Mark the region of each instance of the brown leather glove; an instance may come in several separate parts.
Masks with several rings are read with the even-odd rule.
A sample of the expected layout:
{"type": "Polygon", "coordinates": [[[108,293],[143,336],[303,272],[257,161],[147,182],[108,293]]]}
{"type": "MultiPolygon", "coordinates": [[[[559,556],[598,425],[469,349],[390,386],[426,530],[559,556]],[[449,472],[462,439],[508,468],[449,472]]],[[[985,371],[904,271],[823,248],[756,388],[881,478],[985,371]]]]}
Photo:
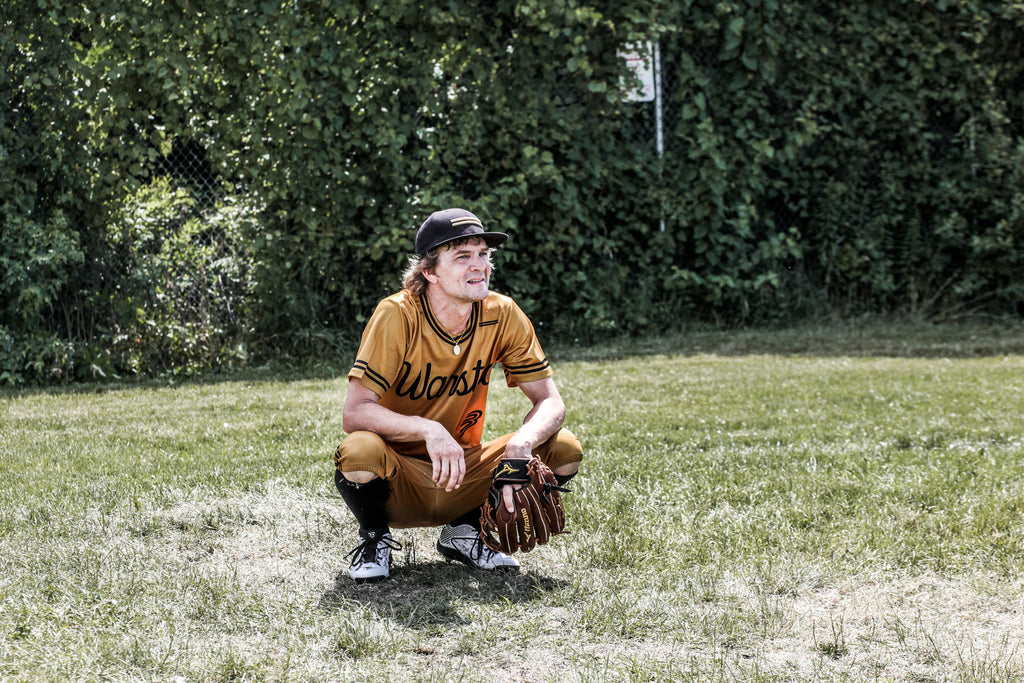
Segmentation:
{"type": "Polygon", "coordinates": [[[560,494],[570,489],[558,486],[556,478],[550,469],[536,457],[528,460],[503,458],[494,473],[491,487],[481,513],[481,539],[490,549],[508,554],[518,551],[528,552],[537,545],[547,543],[551,536],[565,532],[565,517],[560,494]],[[509,513],[502,500],[502,488],[506,485],[519,487],[513,493],[515,513],[509,513]]]}

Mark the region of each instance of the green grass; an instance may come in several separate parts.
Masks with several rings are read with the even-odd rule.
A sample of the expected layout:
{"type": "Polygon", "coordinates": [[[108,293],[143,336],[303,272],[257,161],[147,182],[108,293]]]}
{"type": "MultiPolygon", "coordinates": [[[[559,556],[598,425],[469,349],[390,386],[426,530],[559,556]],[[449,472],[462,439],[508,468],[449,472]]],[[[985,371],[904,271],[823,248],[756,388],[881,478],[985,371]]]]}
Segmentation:
{"type": "MultiPolygon", "coordinates": [[[[0,680],[315,681],[1010,681],[1024,678],[1024,582],[1024,326],[1007,324],[939,326],[876,324],[771,331],[709,332],[553,351],[570,426],[586,445],[584,469],[566,499],[571,532],[526,555],[519,576],[493,576],[446,564],[433,550],[437,529],[401,530],[392,581],[359,586],[348,581],[346,554],[354,544],[354,525],[332,486],[331,454],[340,438],[345,379],[327,372],[273,376],[257,372],[205,383],[86,387],[0,393],[0,680]]],[[[488,436],[516,428],[526,400],[497,381],[492,388],[488,436]]]]}

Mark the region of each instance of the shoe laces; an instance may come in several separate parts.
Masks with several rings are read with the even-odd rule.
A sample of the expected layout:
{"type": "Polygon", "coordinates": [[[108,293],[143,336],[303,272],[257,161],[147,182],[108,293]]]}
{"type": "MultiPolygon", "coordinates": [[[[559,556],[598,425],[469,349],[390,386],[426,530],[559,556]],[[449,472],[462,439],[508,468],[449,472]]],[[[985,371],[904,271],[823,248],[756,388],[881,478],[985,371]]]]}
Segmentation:
{"type": "Polygon", "coordinates": [[[479,560],[485,556],[489,559],[495,552],[487,547],[478,534],[472,536],[464,535],[453,536],[451,541],[471,541],[471,546],[469,551],[469,555],[472,559],[479,560]]]}
{"type": "Polygon", "coordinates": [[[390,535],[384,534],[373,534],[371,535],[361,536],[362,540],[359,545],[347,554],[345,558],[353,558],[352,564],[353,566],[361,564],[374,563],[378,563],[378,554],[382,546],[389,548],[395,551],[402,550],[402,544],[394,540],[390,535]]]}

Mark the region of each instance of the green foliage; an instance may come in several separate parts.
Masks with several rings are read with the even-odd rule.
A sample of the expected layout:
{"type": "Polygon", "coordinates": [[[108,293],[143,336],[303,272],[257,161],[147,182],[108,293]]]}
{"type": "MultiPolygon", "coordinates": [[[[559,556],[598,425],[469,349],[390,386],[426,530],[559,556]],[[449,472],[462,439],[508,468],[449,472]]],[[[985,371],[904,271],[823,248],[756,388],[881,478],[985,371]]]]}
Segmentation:
{"type": "Polygon", "coordinates": [[[683,261],[666,284],[737,310],[757,301],[761,317],[796,313],[896,311],[937,315],[984,304],[993,310],[1016,312],[1022,302],[1020,284],[1003,268],[1020,268],[1021,196],[1020,98],[1014,91],[1021,80],[1020,43],[1021,8],[1008,3],[982,9],[971,3],[863,3],[832,6],[774,2],[695,3],[688,28],[670,35],[665,53],[680,56],[674,97],[682,112],[670,139],[675,148],[668,161],[669,187],[689,189],[668,198],[674,230],[687,240],[683,261]]]}
{"type": "Polygon", "coordinates": [[[686,318],[733,323],[884,311],[936,318],[977,311],[1020,315],[1024,301],[1024,137],[1024,8],[1020,3],[868,2],[836,6],[800,1],[757,0],[628,2],[455,0],[451,3],[215,0],[186,4],[37,0],[6,4],[1,15],[0,124],[0,322],[11,347],[0,356],[6,382],[214,368],[256,356],[341,353],[378,299],[394,290],[417,225],[431,210],[460,204],[513,236],[500,255],[494,288],[515,295],[548,337],[567,339],[670,329],[686,318]],[[664,83],[664,156],[654,149],[654,105],[623,101],[620,85],[628,75],[617,50],[634,40],[658,40],[664,83]],[[201,150],[218,194],[197,194],[172,163],[186,147],[201,150]]]}
{"type": "Polygon", "coordinates": [[[64,107],[73,90],[66,77],[75,63],[76,51],[62,36],[59,27],[31,7],[5,8],[0,16],[0,89],[6,96],[0,111],[0,384],[17,383],[26,377],[43,378],[64,359],[66,348],[65,322],[56,309],[63,292],[77,285],[77,276],[84,263],[83,232],[96,217],[95,203],[90,201],[91,178],[86,169],[89,155],[77,146],[80,120],[75,109],[64,107]]]}
{"type": "Polygon", "coordinates": [[[105,265],[116,274],[84,306],[104,321],[99,338],[102,361],[96,360],[88,367],[79,369],[79,375],[95,371],[94,366],[105,372],[143,373],[152,368],[175,373],[211,367],[223,368],[242,363],[247,359],[247,343],[251,330],[245,328],[252,285],[250,242],[255,230],[253,209],[232,202],[216,205],[205,217],[197,210],[196,201],[185,190],[172,188],[168,179],[163,178],[141,187],[112,213],[102,252],[117,258],[105,265]]]}

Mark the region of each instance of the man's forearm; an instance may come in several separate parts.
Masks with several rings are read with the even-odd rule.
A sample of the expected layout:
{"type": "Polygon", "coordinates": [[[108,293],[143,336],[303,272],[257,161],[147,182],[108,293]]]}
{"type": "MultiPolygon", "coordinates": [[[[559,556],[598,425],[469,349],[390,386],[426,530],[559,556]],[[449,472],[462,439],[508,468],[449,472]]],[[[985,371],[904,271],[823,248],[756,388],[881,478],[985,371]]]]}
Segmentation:
{"type": "Polygon", "coordinates": [[[512,437],[506,449],[506,456],[513,457],[528,458],[536,447],[543,443],[558,431],[564,422],[565,410],[564,405],[559,398],[546,398],[536,403],[524,419],[523,424],[512,437]]]}
{"type": "Polygon", "coordinates": [[[346,432],[361,431],[370,431],[389,441],[400,442],[408,442],[425,441],[430,431],[436,423],[421,417],[402,415],[374,403],[364,403],[346,410],[342,426],[346,432]]]}

